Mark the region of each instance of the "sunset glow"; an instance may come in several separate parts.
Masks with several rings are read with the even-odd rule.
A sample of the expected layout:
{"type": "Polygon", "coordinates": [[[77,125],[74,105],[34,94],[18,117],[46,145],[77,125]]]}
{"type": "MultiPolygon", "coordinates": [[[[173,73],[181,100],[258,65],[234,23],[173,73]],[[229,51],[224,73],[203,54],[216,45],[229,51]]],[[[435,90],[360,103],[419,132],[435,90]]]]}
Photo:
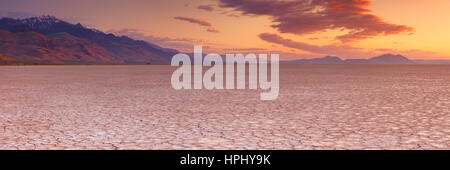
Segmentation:
{"type": "Polygon", "coordinates": [[[88,0],[72,1],[46,0],[41,1],[25,0],[1,0],[0,15],[11,17],[24,17],[42,15],[52,15],[74,23],[81,23],[86,26],[98,29],[102,31],[149,41],[164,47],[172,48],[187,52],[192,51],[193,45],[204,45],[205,51],[222,52],[230,51],[255,52],[261,51],[270,52],[279,52],[281,59],[310,58],[328,55],[338,56],[342,58],[367,58],[386,53],[402,54],[412,59],[450,59],[450,50],[447,46],[450,42],[450,10],[450,1],[446,0],[399,0],[395,1],[381,0],[318,0],[311,4],[306,1],[289,1],[244,0],[240,1],[226,0],[133,0],[129,1],[117,0],[104,0],[92,1],[88,0]],[[272,35],[280,40],[306,45],[308,47],[287,45],[284,43],[262,38],[261,35],[272,35]],[[297,12],[302,10],[307,10],[307,12],[297,12]]]}

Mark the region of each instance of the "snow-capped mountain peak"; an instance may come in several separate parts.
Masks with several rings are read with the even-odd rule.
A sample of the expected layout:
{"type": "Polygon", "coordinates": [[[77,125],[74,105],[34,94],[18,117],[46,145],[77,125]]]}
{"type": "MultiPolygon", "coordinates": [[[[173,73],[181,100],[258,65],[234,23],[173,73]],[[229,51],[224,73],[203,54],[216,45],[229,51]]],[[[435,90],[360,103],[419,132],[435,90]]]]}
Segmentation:
{"type": "Polygon", "coordinates": [[[29,18],[21,19],[20,20],[22,23],[27,25],[32,28],[33,28],[39,25],[40,26],[50,26],[56,23],[65,22],[61,20],[60,20],[53,16],[45,15],[44,16],[34,17],[29,18]]]}

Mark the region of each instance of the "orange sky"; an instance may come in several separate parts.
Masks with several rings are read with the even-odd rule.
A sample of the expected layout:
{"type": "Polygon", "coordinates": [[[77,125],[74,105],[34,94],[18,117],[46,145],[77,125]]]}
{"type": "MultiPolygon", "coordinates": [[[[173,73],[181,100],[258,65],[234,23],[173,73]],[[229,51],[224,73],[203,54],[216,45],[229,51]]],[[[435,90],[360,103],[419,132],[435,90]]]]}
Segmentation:
{"type": "MultiPolygon", "coordinates": [[[[283,59],[320,57],[326,55],[334,55],[344,58],[366,58],[385,53],[398,53],[413,59],[439,59],[443,58],[450,59],[450,48],[447,47],[450,41],[450,0],[337,0],[320,0],[320,1],[346,4],[351,1],[367,1],[371,4],[366,7],[365,3],[359,7],[371,10],[363,13],[372,15],[382,19],[383,27],[377,26],[371,26],[376,23],[366,23],[365,29],[375,36],[364,38],[355,38],[350,41],[337,38],[352,33],[354,27],[361,28],[357,23],[347,23],[340,21],[340,17],[330,16],[322,19],[329,24],[324,26],[320,20],[315,23],[318,28],[327,27],[333,27],[337,24],[343,25],[344,29],[318,29],[311,32],[301,29],[309,27],[309,22],[292,19],[286,22],[286,26],[274,27],[277,17],[284,21],[290,13],[286,14],[280,14],[275,10],[271,13],[253,8],[251,0],[247,0],[249,5],[225,8],[218,0],[100,0],[93,1],[88,0],[0,0],[0,15],[15,17],[48,14],[73,22],[79,22],[86,26],[96,28],[102,31],[125,35],[139,39],[147,40],[159,45],[186,51],[192,50],[194,44],[206,46],[204,51],[218,53],[233,51],[252,52],[279,52],[283,59]],[[395,33],[373,33],[379,31],[371,27],[382,28],[390,31],[397,26],[405,26],[405,29],[394,30],[395,33]],[[248,8],[240,11],[239,7],[248,8]],[[277,43],[272,39],[277,37],[277,43]],[[409,27],[414,31],[408,31],[409,27]],[[201,24],[195,21],[200,20],[201,24]],[[242,14],[247,11],[247,15],[242,14]]],[[[283,0],[289,2],[293,0],[283,0]]],[[[285,9],[276,9],[282,11],[285,9]]]]}

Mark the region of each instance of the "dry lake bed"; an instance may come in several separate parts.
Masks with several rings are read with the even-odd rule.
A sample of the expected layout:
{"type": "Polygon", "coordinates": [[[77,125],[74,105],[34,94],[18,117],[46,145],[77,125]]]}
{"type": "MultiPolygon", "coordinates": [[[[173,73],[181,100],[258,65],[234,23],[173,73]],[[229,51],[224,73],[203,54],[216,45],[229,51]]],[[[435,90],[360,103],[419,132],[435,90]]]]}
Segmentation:
{"type": "Polygon", "coordinates": [[[450,149],[450,65],[280,65],[280,90],[278,99],[273,101],[259,101],[260,90],[173,90],[170,81],[174,68],[167,66],[142,65],[138,66],[111,66],[0,66],[0,149],[446,149],[450,149]]]}

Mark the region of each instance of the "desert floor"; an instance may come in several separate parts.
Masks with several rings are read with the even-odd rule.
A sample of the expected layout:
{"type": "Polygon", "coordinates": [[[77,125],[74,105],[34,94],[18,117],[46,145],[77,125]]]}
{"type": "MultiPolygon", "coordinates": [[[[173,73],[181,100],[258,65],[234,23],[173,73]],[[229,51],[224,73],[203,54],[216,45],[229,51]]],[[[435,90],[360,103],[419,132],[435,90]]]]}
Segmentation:
{"type": "Polygon", "coordinates": [[[260,90],[174,90],[169,82],[174,68],[167,66],[111,66],[0,66],[0,149],[450,149],[450,65],[280,65],[280,95],[276,101],[263,101],[259,100],[260,90]]]}

